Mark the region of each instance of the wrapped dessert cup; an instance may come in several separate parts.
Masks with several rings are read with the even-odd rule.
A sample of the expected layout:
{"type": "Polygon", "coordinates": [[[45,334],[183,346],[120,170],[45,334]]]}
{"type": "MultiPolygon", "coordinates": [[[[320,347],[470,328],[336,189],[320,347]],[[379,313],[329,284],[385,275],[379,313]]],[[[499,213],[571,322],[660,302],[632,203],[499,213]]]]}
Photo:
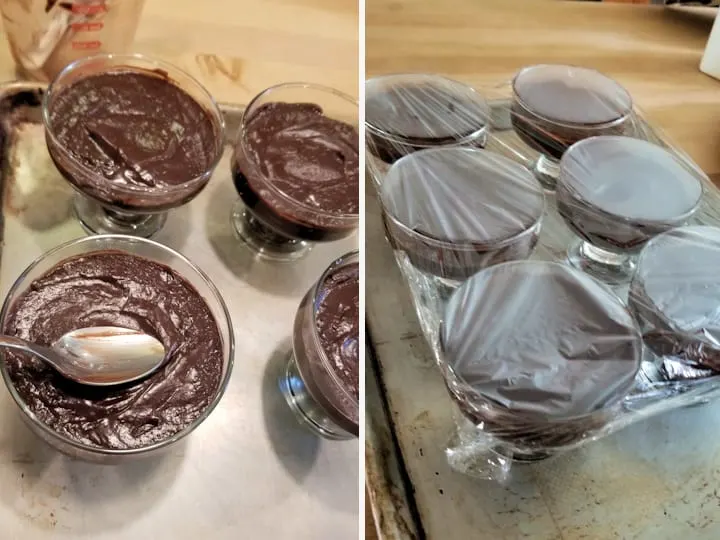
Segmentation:
{"type": "Polygon", "coordinates": [[[313,243],[334,241],[352,235],[358,227],[359,198],[358,105],[352,98],[334,89],[306,83],[287,83],[268,88],[255,97],[245,109],[236,140],[231,166],[235,186],[240,198],[232,210],[232,226],[238,238],[255,253],[265,258],[283,261],[295,260],[306,255],[313,243]]]}
{"type": "Polygon", "coordinates": [[[300,421],[318,435],[327,439],[338,440],[358,438],[359,400],[358,342],[359,320],[359,253],[355,251],[342,256],[332,263],[304,297],[296,314],[293,332],[293,348],[285,371],[280,378],[280,388],[288,404],[300,421]]]}
{"type": "Polygon", "coordinates": [[[632,133],[633,121],[633,103],[630,94],[617,82],[594,70],[576,66],[544,64],[527,67],[516,74],[512,82],[512,98],[510,108],[512,126],[520,139],[531,148],[541,153],[531,167],[545,188],[553,189],[559,172],[558,163],[566,150],[576,142],[589,137],[604,135],[626,135],[632,133]]]}
{"type": "Polygon", "coordinates": [[[42,113],[48,151],[59,171],[77,192],[74,208],[82,227],[91,234],[116,233],[150,237],[162,227],[170,210],[188,203],[206,186],[222,155],[224,122],[218,106],[202,85],[188,74],[173,65],[141,55],[105,54],[78,60],[64,68],[51,83],[45,95],[42,113]]]}
{"type": "Polygon", "coordinates": [[[479,272],[456,290],[446,306],[439,338],[440,367],[451,395],[466,418],[493,441],[497,452],[521,462],[542,459],[589,438],[602,431],[618,412],[620,403],[633,386],[642,356],[642,338],[623,302],[610,290],[584,273],[562,264],[538,261],[520,261],[495,266],[479,272]]]}
{"type": "Polygon", "coordinates": [[[378,189],[386,235],[398,258],[409,262],[414,269],[452,287],[486,267],[503,262],[529,258],[536,243],[545,206],[543,190],[531,173],[521,165],[502,156],[479,149],[453,147],[417,151],[400,159],[393,164],[378,189]]]}
{"type": "Polygon", "coordinates": [[[472,88],[460,82],[436,75],[424,74],[394,74],[366,80],[365,87],[367,167],[375,183],[380,183],[389,166],[402,157],[419,150],[451,146],[484,147],[490,125],[491,115],[489,106],[485,99],[472,88]]]}
{"type": "Polygon", "coordinates": [[[639,257],[637,269],[631,283],[628,303],[640,326],[646,346],[659,357],[666,359],[659,366],[667,377],[677,377],[678,372],[686,378],[704,378],[720,372],[720,264],[720,228],[704,226],[690,226],[675,229],[658,236],[649,242],[639,257]]]}
{"type": "Polygon", "coordinates": [[[5,333],[47,344],[69,329],[105,325],[130,327],[138,325],[162,341],[166,349],[165,365],[147,378],[123,386],[89,387],[68,381],[40,361],[26,354],[1,351],[0,373],[24,421],[33,432],[55,449],[74,458],[100,463],[112,464],[162,453],[195,431],[213,411],[225,393],[232,371],[234,352],[233,328],[227,308],[219,292],[202,270],[175,250],[149,240],[121,235],[97,235],[74,240],[51,250],[31,264],[17,279],[6,296],[0,315],[0,326],[5,333]],[[194,332],[179,327],[178,310],[197,308],[194,332]],[[114,259],[116,275],[103,274],[108,259],[114,259]],[[144,287],[134,286],[133,279],[144,280],[144,287]],[[119,287],[115,279],[123,280],[130,289],[119,287]],[[29,310],[37,310],[36,316],[28,317],[29,310]]]}
{"type": "MultiPolygon", "coordinates": [[[[720,216],[720,193],[698,166],[637,110],[617,83],[586,68],[533,66],[524,71],[557,75],[557,71],[576,74],[553,91],[555,81],[540,92],[542,77],[535,77],[535,98],[547,97],[546,109],[561,108],[566,116],[580,108],[588,96],[588,80],[595,80],[605,90],[589,94],[600,102],[588,108],[596,117],[590,121],[565,118],[562,127],[527,113],[531,101],[527,96],[518,104],[520,85],[495,80],[478,87],[490,106],[491,120],[485,132],[483,149],[459,148],[414,149],[385,167],[376,186],[384,229],[408,289],[425,338],[445,376],[446,385],[455,402],[454,432],[445,450],[451,468],[477,478],[505,481],[517,461],[533,461],[581,447],[640,421],[677,409],[704,404],[720,396],[715,315],[720,309],[713,270],[720,216]],[[555,371],[544,370],[545,363],[584,354],[575,337],[584,336],[589,344],[601,340],[589,353],[624,343],[633,350],[626,375],[603,383],[610,392],[587,408],[560,409],[563,403],[572,404],[570,386],[558,389],[557,409],[540,411],[528,401],[534,392],[510,399],[475,383],[493,380],[490,372],[472,380],[472,374],[455,371],[448,355],[477,352],[480,359],[505,355],[512,360],[535,344],[547,344],[553,328],[565,326],[567,335],[560,332],[556,354],[534,351],[524,356],[541,358],[513,380],[538,372],[538,383],[552,384],[555,371]],[[511,266],[538,265],[568,279],[552,280],[554,293],[539,308],[521,307],[514,316],[499,317],[510,297],[519,297],[518,303],[543,295],[542,277],[528,277],[509,294],[500,287],[484,288],[483,313],[472,315],[471,302],[457,304],[456,296],[472,282],[511,266]],[[534,199],[542,182],[545,202],[540,225],[529,227],[533,248],[523,241],[505,257],[502,250],[489,250],[475,230],[468,241],[468,225],[479,225],[486,210],[506,224],[522,223],[535,204],[517,203],[534,199]],[[448,310],[455,301],[459,318],[468,312],[468,329],[494,329],[502,336],[509,324],[525,329],[542,314],[546,331],[537,337],[514,336],[489,350],[490,340],[459,339],[449,348],[448,310]],[[563,298],[572,317],[559,322],[554,305],[563,298]],[[475,191],[456,190],[463,176],[475,191]],[[472,166],[462,167],[462,151],[473,157],[472,166]],[[538,162],[551,165],[548,175],[538,172],[538,162]],[[614,119],[596,115],[609,105],[614,119]],[[492,170],[497,182],[488,182],[485,169],[492,170]],[[564,286],[578,284],[569,294],[564,286]]],[[[380,159],[368,157],[368,169],[380,159]]]]}
{"type": "Polygon", "coordinates": [[[650,239],[657,235],[686,223],[698,209],[703,195],[703,181],[707,179],[700,170],[679,159],[671,152],[647,141],[621,136],[602,136],[585,139],[571,146],[562,157],[556,191],[558,212],[568,226],[581,239],[568,249],[568,259],[571,264],[611,284],[627,283],[634,272],[636,255],[650,239]]]}

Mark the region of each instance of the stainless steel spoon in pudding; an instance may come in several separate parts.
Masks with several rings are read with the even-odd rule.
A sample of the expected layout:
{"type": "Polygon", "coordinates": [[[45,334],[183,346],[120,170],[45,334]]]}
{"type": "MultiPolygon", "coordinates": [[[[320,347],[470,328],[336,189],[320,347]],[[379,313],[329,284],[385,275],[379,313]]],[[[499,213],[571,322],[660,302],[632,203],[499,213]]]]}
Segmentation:
{"type": "Polygon", "coordinates": [[[0,348],[10,348],[29,353],[49,364],[63,376],[81,384],[93,386],[106,386],[126,384],[145,377],[156,371],[162,364],[165,358],[165,349],[163,344],[152,336],[135,330],[118,327],[105,326],[73,330],[63,335],[49,347],[38,345],[13,336],[0,335],[0,348]]]}

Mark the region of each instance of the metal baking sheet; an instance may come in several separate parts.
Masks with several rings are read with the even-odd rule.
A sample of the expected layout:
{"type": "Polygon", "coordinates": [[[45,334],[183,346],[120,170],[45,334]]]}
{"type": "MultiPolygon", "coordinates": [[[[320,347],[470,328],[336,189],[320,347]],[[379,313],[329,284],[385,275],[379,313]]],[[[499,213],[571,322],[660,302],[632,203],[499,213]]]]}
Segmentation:
{"type": "MultiPolygon", "coordinates": [[[[226,395],[208,420],[166,457],[116,466],[93,465],[71,460],[49,448],[26,429],[5,387],[0,388],[0,540],[91,539],[223,539],[252,538],[349,539],[358,537],[358,443],[322,441],[305,430],[292,415],[277,388],[277,376],[288,351],[293,318],[302,295],[332,260],[357,246],[356,237],[316,247],[307,258],[295,264],[280,265],[256,261],[236,243],[229,224],[230,207],[237,197],[232,186],[227,152],[206,189],[191,204],[173,212],[155,239],[178,250],[200,265],[218,287],[228,305],[235,328],[236,346],[235,368],[226,395]]],[[[58,174],[48,156],[39,119],[39,88],[26,82],[0,87],[0,120],[3,126],[2,213],[4,224],[0,274],[0,289],[3,294],[28,263],[53,246],[84,234],[70,212],[72,192],[58,174]]],[[[234,132],[242,108],[223,106],[230,134],[234,132]]]]}
{"type": "MultiPolygon", "coordinates": [[[[631,539],[642,540],[715,540],[720,537],[720,497],[716,482],[720,476],[720,436],[714,435],[720,403],[679,410],[630,426],[622,432],[546,462],[514,468],[512,482],[505,486],[469,477],[451,470],[443,453],[454,427],[454,408],[423,334],[407,288],[384,236],[379,209],[371,182],[366,182],[366,303],[370,354],[376,359],[366,367],[373,368],[381,393],[367,392],[367,425],[366,463],[373,463],[375,470],[391,471],[380,482],[368,474],[367,480],[374,512],[380,524],[392,519],[397,512],[412,519],[410,536],[397,527],[381,529],[384,538],[476,539],[589,540],[631,539]]],[[[494,122],[503,125],[503,118],[496,117],[494,122]]]]}

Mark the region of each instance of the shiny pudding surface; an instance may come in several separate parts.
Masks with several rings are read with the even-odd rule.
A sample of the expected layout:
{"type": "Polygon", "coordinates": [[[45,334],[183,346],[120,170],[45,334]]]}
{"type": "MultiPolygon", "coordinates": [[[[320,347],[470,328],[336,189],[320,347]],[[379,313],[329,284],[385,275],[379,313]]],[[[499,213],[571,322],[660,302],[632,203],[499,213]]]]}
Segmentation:
{"type": "Polygon", "coordinates": [[[58,139],[74,157],[108,181],[151,188],[184,183],[204,172],[214,158],[214,133],[208,114],[193,98],[171,82],[161,76],[130,72],[112,72],[87,77],[73,84],[58,95],[52,107],[51,118],[58,139]]]}

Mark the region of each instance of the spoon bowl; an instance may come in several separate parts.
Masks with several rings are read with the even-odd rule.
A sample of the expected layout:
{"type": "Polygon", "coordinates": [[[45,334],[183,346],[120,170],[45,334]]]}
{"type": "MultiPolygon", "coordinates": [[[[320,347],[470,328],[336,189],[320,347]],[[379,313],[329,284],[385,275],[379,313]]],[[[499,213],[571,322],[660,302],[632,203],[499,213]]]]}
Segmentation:
{"type": "Polygon", "coordinates": [[[157,370],[163,363],[166,357],[164,345],[154,337],[139,331],[125,328],[108,326],[77,329],[67,333],[53,343],[51,347],[42,346],[11,336],[0,336],[0,346],[29,353],[46,362],[63,376],[81,384],[92,386],[107,386],[127,384],[145,377],[157,370]]]}

